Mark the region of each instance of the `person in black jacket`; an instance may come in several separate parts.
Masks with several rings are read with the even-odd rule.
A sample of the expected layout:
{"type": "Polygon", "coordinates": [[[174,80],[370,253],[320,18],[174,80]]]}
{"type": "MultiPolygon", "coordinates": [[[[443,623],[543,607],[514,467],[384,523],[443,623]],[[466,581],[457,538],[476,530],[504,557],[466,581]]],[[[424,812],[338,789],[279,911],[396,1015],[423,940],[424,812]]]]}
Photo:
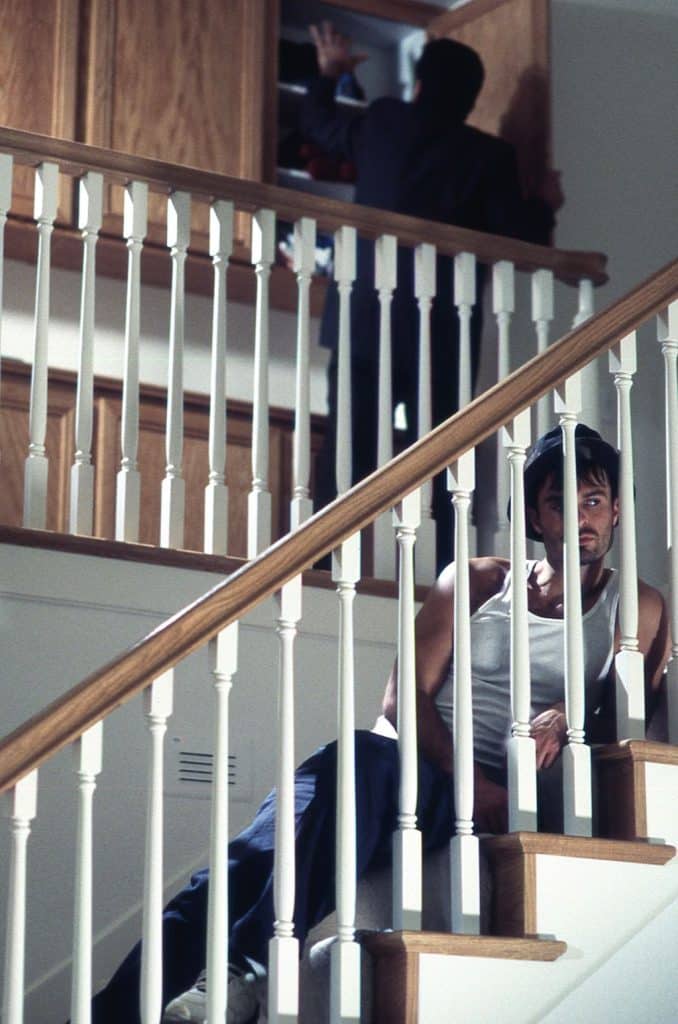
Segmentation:
{"type": "MultiPolygon", "coordinates": [[[[311,28],[321,74],[310,84],[302,116],[302,131],[330,155],[353,161],[357,171],[355,203],[547,245],[555,222],[554,211],[563,202],[557,173],[546,172],[538,194],[527,198],[522,195],[514,149],[506,142],[465,124],[483,83],[484,69],[478,54],[468,46],[446,38],[428,42],[417,63],[413,102],[381,97],[361,112],[335,104],[335,83],[364,58],[351,54],[349,42],[327,22],[311,28]]],[[[352,467],[353,483],[376,468],[379,304],[374,285],[374,244],[366,239],[358,239],[357,276],[351,297],[352,467]]],[[[407,416],[407,444],[416,440],[419,314],[414,292],[413,249],[398,249],[397,287],[392,302],[393,406],[404,402],[407,416]]],[[[431,312],[432,418],[435,426],[458,409],[458,316],[454,305],[452,258],[437,257],[437,293],[431,312]]],[[[320,344],[332,350],[328,373],[328,425],[315,488],[316,508],[321,508],[337,494],[334,476],[337,397],[338,292],[335,284],[330,284],[321,323],[320,344]]],[[[451,512],[443,474],[434,483],[433,511],[437,522],[437,569],[449,563],[452,552],[451,512]]],[[[475,380],[480,347],[481,319],[479,301],[472,316],[472,375],[475,380]]],[[[479,296],[486,272],[482,265],[477,270],[479,296]]]]}

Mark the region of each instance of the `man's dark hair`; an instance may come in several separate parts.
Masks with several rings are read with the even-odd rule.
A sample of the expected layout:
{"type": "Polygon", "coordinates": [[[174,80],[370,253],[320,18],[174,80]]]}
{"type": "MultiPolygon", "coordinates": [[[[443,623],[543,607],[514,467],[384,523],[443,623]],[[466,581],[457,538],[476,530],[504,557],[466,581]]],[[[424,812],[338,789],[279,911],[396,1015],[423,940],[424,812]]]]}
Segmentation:
{"type": "MultiPolygon", "coordinates": [[[[605,466],[591,458],[577,454],[576,466],[577,470],[577,481],[603,486],[609,483],[612,500],[617,499],[618,489],[618,473],[610,466],[605,466]]],[[[563,461],[562,456],[557,456],[540,466],[540,472],[530,482],[525,493],[525,501],[528,508],[536,509],[539,491],[550,477],[555,490],[563,490],[563,461]]]]}
{"type": "Polygon", "coordinates": [[[472,109],[484,81],[484,67],[478,54],[470,47],[453,39],[434,39],[426,44],[415,66],[415,75],[420,84],[419,103],[446,113],[449,118],[464,120],[472,109]]]}

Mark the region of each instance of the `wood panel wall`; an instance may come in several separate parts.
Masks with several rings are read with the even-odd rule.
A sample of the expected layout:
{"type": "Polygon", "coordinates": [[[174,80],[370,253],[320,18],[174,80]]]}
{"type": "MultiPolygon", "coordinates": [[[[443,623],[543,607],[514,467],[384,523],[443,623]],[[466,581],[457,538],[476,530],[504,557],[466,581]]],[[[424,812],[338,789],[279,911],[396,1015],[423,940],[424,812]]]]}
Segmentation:
{"type": "MultiPolygon", "coordinates": [[[[28,415],[30,392],[30,366],[8,359],[3,361],[0,391],[0,524],[22,526],[24,463],[28,447],[28,415]]],[[[68,533],[70,473],[74,450],[73,437],[76,375],[63,371],[50,371],[46,446],[49,460],[47,529],[68,533]]],[[[115,483],[120,461],[121,382],[106,379],[95,380],[93,454],[95,469],[95,514],[94,535],[108,540],[114,537],[115,483]]],[[[165,467],[164,440],[166,399],[163,389],[142,385],[140,411],[139,469],[142,477],[140,542],[155,545],[159,544],[160,486],[165,467]]],[[[186,523],[184,548],[199,551],[203,549],[204,490],[208,473],[209,402],[206,396],[188,393],[185,398],[184,476],[186,481],[186,523]]],[[[228,404],[226,477],[229,488],[229,555],[246,556],[247,500],[251,479],[251,407],[246,403],[231,400],[228,404]]],[[[287,410],[271,409],[269,483],[272,495],[273,540],[289,530],[289,508],[291,485],[293,414],[287,410]]],[[[324,417],[312,417],[312,451],[315,459],[320,448],[324,426],[324,417]]]]}

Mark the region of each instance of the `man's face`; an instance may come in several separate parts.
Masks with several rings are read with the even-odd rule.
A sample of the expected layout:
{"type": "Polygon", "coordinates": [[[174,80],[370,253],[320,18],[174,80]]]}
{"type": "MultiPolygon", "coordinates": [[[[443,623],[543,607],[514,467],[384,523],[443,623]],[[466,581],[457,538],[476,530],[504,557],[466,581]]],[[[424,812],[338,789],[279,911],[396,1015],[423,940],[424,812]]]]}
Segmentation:
{"type": "MultiPolygon", "coordinates": [[[[613,532],[618,520],[618,499],[612,499],[610,484],[604,475],[600,480],[584,479],[579,480],[577,489],[580,563],[586,565],[602,559],[612,545],[613,532]]],[[[532,526],[541,536],[549,562],[553,565],[562,563],[564,522],[563,517],[563,492],[551,474],[543,483],[537,494],[537,508],[528,510],[532,526]]]]}

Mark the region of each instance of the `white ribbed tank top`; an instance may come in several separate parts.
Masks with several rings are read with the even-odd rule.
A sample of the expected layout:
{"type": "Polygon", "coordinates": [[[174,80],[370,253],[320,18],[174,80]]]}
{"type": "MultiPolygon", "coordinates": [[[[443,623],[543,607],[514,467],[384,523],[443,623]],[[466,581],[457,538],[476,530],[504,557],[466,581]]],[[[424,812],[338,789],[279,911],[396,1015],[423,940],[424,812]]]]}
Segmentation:
{"type": "MultiPolygon", "coordinates": [[[[471,617],[472,684],[473,700],[474,756],[481,763],[500,769],[505,766],[505,752],[512,722],[510,708],[510,570],[506,576],[501,590],[486,601],[471,617]]],[[[532,703],[530,718],[564,699],[564,620],[547,618],[528,612],[532,703]]],[[[603,683],[612,665],[619,582],[617,573],[613,570],[596,602],[583,616],[586,699],[588,707],[595,707],[600,699],[603,683]]],[[[447,727],[452,731],[453,704],[452,663],[447,678],[435,698],[436,705],[447,727]]],[[[537,563],[534,559],[526,564],[526,581],[537,563]]]]}

